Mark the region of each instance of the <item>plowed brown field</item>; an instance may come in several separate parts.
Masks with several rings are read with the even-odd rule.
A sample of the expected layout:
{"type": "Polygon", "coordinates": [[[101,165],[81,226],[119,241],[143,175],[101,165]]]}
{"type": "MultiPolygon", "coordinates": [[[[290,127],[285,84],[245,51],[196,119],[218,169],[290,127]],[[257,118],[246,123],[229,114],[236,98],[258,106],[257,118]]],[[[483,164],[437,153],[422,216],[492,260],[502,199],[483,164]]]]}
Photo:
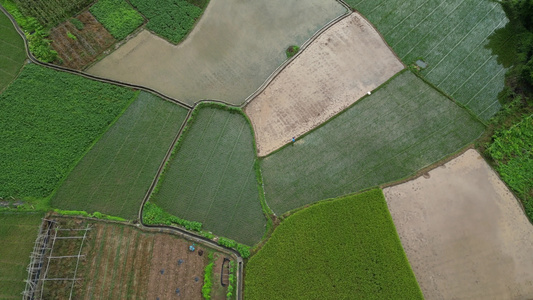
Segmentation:
{"type": "Polygon", "coordinates": [[[332,117],[386,81],[404,67],[370,23],[357,13],[353,13],[334,25],[323,33],[273,80],[266,89],[250,102],[245,109],[252,122],[255,132],[259,156],[264,156],[286,144],[294,137],[299,137],[332,117]]]}
{"type": "Polygon", "coordinates": [[[403,184],[384,189],[384,193],[403,246],[416,277],[426,299],[533,299],[533,240],[533,226],[527,219],[517,200],[495,173],[476,151],[468,150],[464,154],[418,178],[403,184]]]}

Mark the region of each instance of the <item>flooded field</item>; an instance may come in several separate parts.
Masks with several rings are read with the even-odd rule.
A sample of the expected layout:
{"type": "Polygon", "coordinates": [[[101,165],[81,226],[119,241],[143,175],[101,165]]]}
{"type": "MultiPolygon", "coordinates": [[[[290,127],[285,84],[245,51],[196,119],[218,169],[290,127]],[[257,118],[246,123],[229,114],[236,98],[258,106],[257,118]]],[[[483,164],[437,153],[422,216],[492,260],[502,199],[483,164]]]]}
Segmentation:
{"type": "Polygon", "coordinates": [[[143,31],[111,54],[87,70],[91,74],[146,86],[190,104],[203,99],[221,100],[235,104],[240,104],[262,84],[266,79],[286,58],[285,50],[291,45],[300,45],[331,20],[345,13],[346,9],[335,0],[272,0],[266,1],[212,0],[197,25],[184,42],[176,46],[146,31],[143,31]]]}

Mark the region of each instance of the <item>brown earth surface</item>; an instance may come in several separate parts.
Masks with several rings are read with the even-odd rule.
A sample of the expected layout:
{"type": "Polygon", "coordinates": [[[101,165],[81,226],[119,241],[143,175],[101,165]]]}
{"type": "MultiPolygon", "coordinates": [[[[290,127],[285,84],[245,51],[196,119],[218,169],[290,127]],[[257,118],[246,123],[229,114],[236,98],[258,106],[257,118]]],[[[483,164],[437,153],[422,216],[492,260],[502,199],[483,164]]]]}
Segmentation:
{"type": "Polygon", "coordinates": [[[226,255],[215,253],[215,259],[213,269],[213,282],[211,294],[211,300],[223,300],[227,299],[226,295],[227,291],[227,288],[229,284],[229,262],[223,263],[225,258],[232,259],[226,255]],[[221,281],[222,276],[222,282],[226,285],[222,287],[221,281]]]}
{"type": "Polygon", "coordinates": [[[89,68],[88,72],[95,75],[149,87],[176,99],[192,104],[199,100],[221,100],[234,104],[240,104],[260,86],[274,70],[286,60],[285,50],[291,45],[301,45],[316,32],[331,20],[345,13],[346,9],[335,0],[281,0],[257,1],[227,0],[211,0],[203,15],[189,35],[182,43],[176,46],[145,30],[121,46],[115,51],[89,68]]]}
{"type": "MultiPolygon", "coordinates": [[[[81,254],[85,256],[81,258],[76,276],[77,280],[73,290],[73,299],[202,299],[201,289],[203,285],[204,270],[208,260],[208,252],[206,248],[196,246],[196,251],[191,252],[187,249],[192,243],[169,234],[159,233],[147,233],[130,226],[111,224],[91,221],[92,230],[88,233],[81,254]],[[203,251],[203,256],[199,255],[199,250],[203,251]]],[[[73,258],[52,259],[46,278],[73,278],[77,259],[73,258]]],[[[68,299],[72,281],[60,280],[62,281],[47,281],[45,285],[44,297],[48,299],[68,299]]],[[[66,255],[77,255],[82,239],[64,239],[55,241],[53,256],[66,255]]],[[[76,225],[69,219],[62,219],[62,228],[85,228],[86,222],[76,225]]],[[[76,236],[80,231],[70,233],[65,231],[62,236],[76,236]]],[[[225,296],[225,288],[219,292],[225,296]]],[[[215,251],[217,257],[223,255],[215,251]]],[[[213,271],[220,272],[220,268],[213,271]]],[[[213,299],[226,299],[220,297],[213,299]]]]}
{"type": "Polygon", "coordinates": [[[245,112],[250,118],[254,128],[259,156],[265,156],[291,141],[291,137],[298,137],[326,121],[361,98],[368,92],[373,90],[404,68],[404,67],[370,23],[357,13],[353,13],[325,31],[314,41],[293,61],[256,97],[245,108],[245,112]]]}
{"type": "Polygon", "coordinates": [[[418,178],[402,184],[384,189],[384,193],[403,246],[420,286],[426,299],[533,299],[533,227],[526,217],[518,201],[496,174],[475,150],[468,150],[464,154],[418,178]]]}
{"type": "Polygon", "coordinates": [[[51,29],[50,33],[50,37],[52,41],[52,47],[56,50],[61,61],[55,61],[56,64],[75,69],[80,70],[90,63],[105,50],[115,43],[116,40],[113,37],[94,17],[88,10],[75,17],[84,24],[83,30],[78,30],[71,22],[67,21],[51,29]],[[69,32],[77,38],[75,39],[68,37],[67,32],[69,32]]]}

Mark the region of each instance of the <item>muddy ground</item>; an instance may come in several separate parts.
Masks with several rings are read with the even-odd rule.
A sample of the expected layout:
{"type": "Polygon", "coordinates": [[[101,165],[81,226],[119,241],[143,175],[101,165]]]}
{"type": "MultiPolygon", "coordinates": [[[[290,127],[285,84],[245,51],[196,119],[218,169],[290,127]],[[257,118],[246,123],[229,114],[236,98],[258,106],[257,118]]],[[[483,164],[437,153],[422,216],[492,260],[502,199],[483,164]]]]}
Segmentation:
{"type": "Polygon", "coordinates": [[[468,150],[464,154],[418,178],[402,184],[384,189],[389,208],[407,256],[426,299],[533,299],[533,226],[526,217],[518,201],[494,172],[475,150],[468,150]]]}
{"type": "Polygon", "coordinates": [[[379,34],[358,12],[351,15],[329,28],[306,49],[271,82],[268,87],[248,104],[244,110],[252,122],[255,132],[259,156],[264,156],[286,144],[294,137],[298,137],[318,126],[355,102],[369,92],[373,90],[405,67],[388,47],[379,34]]]}
{"type": "Polygon", "coordinates": [[[289,45],[301,45],[328,22],[346,11],[344,7],[334,0],[305,0],[304,4],[298,0],[245,1],[238,0],[212,0],[198,23],[188,37],[180,44],[176,46],[147,31],[143,31],[105,58],[87,70],[91,74],[149,87],[167,95],[191,104],[203,99],[222,100],[235,104],[240,104],[261,85],[272,72],[286,59],[285,51],[289,45]]]}
{"type": "Polygon", "coordinates": [[[64,22],[51,29],[50,34],[50,38],[52,41],[52,46],[58,53],[59,60],[54,63],[70,68],[80,70],[91,62],[105,50],[114,44],[115,40],[111,34],[98,22],[90,12],[86,11],[75,17],[84,24],[84,28],[79,30],[69,21],[64,22]],[[74,37],[68,37],[69,32],[74,37]]]}

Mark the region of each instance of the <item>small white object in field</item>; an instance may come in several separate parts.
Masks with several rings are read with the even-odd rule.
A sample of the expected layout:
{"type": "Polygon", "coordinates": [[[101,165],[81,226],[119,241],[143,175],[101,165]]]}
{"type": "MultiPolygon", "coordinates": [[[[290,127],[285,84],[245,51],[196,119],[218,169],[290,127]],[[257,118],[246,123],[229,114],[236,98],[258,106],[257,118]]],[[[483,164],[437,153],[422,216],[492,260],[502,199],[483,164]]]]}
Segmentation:
{"type": "Polygon", "coordinates": [[[371,92],[369,91],[368,90],[367,95],[371,95],[371,92]]]}

